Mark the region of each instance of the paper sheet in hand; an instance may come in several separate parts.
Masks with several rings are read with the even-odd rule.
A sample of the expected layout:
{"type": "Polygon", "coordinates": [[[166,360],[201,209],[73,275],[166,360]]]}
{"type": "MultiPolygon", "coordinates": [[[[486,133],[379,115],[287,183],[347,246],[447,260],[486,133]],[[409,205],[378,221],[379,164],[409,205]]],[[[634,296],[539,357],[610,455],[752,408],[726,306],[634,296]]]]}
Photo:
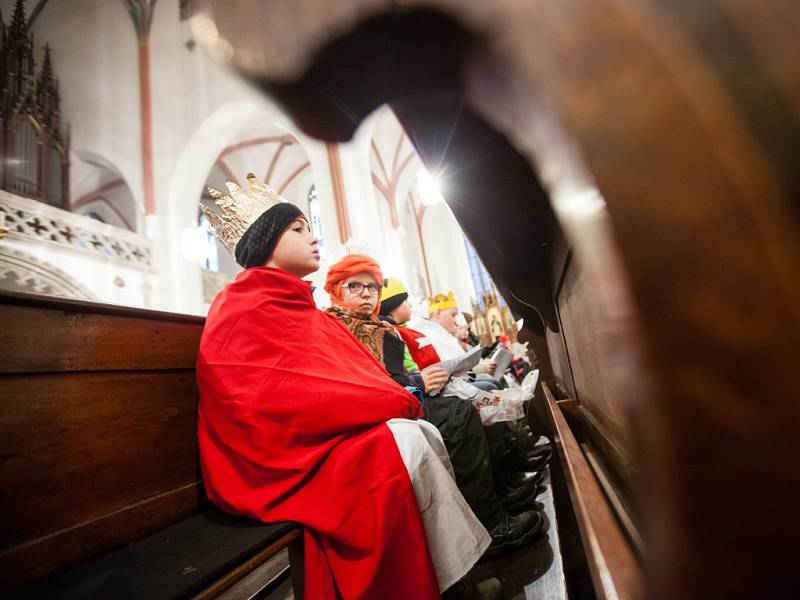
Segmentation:
{"type": "Polygon", "coordinates": [[[497,365],[492,375],[496,377],[502,377],[503,374],[510,365],[513,358],[513,354],[499,346],[490,358],[497,365]]]}
{"type": "Polygon", "coordinates": [[[451,376],[460,376],[464,375],[476,365],[477,365],[481,358],[481,347],[477,346],[463,355],[455,358],[442,361],[431,366],[440,368],[451,376]]]}

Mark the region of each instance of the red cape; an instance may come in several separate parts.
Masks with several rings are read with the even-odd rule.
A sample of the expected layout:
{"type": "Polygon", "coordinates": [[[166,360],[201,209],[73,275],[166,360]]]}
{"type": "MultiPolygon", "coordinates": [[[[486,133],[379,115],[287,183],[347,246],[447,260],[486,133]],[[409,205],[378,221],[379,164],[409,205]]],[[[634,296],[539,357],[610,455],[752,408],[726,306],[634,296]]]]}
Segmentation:
{"type": "Polygon", "coordinates": [[[425,335],[417,331],[404,326],[397,325],[395,328],[405,343],[412,358],[419,368],[421,369],[441,361],[433,345],[429,343],[421,348],[419,342],[420,338],[425,339],[425,335]]]}
{"type": "Polygon", "coordinates": [[[315,308],[309,284],[284,271],[263,267],[246,269],[213,300],[201,341],[196,372],[200,394],[198,434],[205,486],[210,499],[225,510],[269,522],[296,521],[305,527],[305,597],[310,600],[333,598],[439,598],[438,586],[414,492],[392,434],[384,422],[394,417],[417,418],[421,413],[419,402],[394,382],[370,354],[335,318],[315,308]]]}

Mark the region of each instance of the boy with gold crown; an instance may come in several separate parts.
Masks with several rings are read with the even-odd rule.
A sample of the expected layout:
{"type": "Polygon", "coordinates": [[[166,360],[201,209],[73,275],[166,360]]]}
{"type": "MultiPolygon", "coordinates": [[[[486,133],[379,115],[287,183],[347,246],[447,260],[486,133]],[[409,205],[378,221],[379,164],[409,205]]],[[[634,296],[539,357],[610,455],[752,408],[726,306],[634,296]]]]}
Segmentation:
{"type": "MultiPolygon", "coordinates": [[[[515,439],[508,423],[501,422],[486,426],[486,436],[489,441],[494,459],[495,480],[513,487],[522,484],[525,480],[521,473],[540,471],[549,461],[552,453],[549,448],[542,448],[532,451],[529,455],[524,452],[515,439]]],[[[429,319],[418,318],[411,320],[407,325],[412,329],[420,332],[428,338],[441,359],[445,360],[462,356],[465,352],[455,336],[458,327],[456,319],[459,314],[456,300],[452,291],[445,294],[437,294],[429,299],[429,319]]],[[[499,385],[496,379],[480,374],[479,378],[471,382],[473,386],[485,391],[497,389],[499,385]]],[[[484,359],[475,370],[484,372],[488,369],[493,371],[494,363],[484,359]]]]}
{"type": "MultiPolygon", "coordinates": [[[[427,337],[441,360],[446,360],[458,357],[465,353],[456,336],[458,328],[457,320],[459,315],[457,303],[452,290],[445,294],[438,293],[428,299],[429,315],[427,319],[417,318],[408,323],[408,327],[421,333],[427,337]]],[[[484,359],[476,367],[474,371],[484,373],[492,370],[494,365],[491,361],[484,359]]],[[[481,389],[497,389],[495,388],[485,388],[481,389]]]]}
{"type": "Polygon", "coordinates": [[[204,209],[215,233],[245,269],[215,297],[208,315],[196,364],[199,393],[198,436],[204,481],[210,499],[224,510],[266,521],[296,521],[304,527],[306,599],[434,598],[464,576],[491,541],[454,485],[440,436],[431,426],[415,420],[422,414],[418,400],[393,381],[371,355],[337,320],[315,308],[309,283],[300,279],[319,269],[318,243],[301,211],[248,174],[249,191],[228,182],[229,195],[212,190],[219,212],[204,209]],[[441,511],[420,513],[433,493],[432,482],[451,500],[441,511]]]}

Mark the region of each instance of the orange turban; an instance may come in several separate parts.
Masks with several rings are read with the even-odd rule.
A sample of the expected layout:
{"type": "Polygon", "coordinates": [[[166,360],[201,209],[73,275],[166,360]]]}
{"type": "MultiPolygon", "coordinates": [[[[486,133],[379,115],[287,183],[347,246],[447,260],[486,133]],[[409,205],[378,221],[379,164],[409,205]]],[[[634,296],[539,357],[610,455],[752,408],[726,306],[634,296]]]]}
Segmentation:
{"type": "MultiPolygon", "coordinates": [[[[359,254],[352,254],[346,256],[329,268],[324,286],[325,291],[330,295],[333,304],[341,306],[343,304],[341,283],[346,279],[360,273],[368,273],[380,287],[383,285],[384,278],[380,267],[375,260],[367,256],[359,254]]],[[[378,313],[381,302],[377,302],[375,307],[374,314],[378,313]]]]}

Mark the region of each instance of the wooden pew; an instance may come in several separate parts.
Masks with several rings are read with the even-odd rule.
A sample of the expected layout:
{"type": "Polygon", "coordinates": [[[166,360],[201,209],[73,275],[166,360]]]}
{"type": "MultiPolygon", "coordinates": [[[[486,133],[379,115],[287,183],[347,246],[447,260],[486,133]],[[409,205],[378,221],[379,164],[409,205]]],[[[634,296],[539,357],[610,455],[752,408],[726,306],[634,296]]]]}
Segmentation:
{"type": "Polygon", "coordinates": [[[631,524],[625,522],[625,513],[621,510],[614,489],[606,484],[605,475],[575,434],[583,438],[581,428],[575,427],[574,412],[572,417],[567,416],[574,410],[574,400],[556,400],[547,383],[542,384],[546,400],[547,428],[553,439],[562,473],[579,531],[591,580],[598,598],[634,599],[642,597],[643,587],[643,575],[635,541],[636,533],[631,524]]]}
{"type": "Polygon", "coordinates": [[[235,597],[263,587],[288,569],[287,547],[291,547],[296,598],[302,596],[301,530],[293,524],[265,524],[229,516],[211,507],[203,491],[196,439],[197,394],[194,367],[204,319],[198,317],[9,293],[0,297],[0,440],[0,589],[37,596],[126,597],[235,597]]]}
{"type": "MultiPolygon", "coordinates": [[[[787,0],[736,2],[565,0],[557,2],[382,2],[345,9],[326,0],[296,0],[314,17],[289,27],[266,7],[255,20],[251,0],[198,0],[195,5],[215,22],[220,38],[231,44],[231,64],[281,103],[304,133],[331,142],[348,140],[373,109],[389,102],[428,169],[445,172],[448,204],[513,312],[524,317],[544,379],[565,392],[549,400],[539,391],[534,404],[545,422],[559,423],[564,478],[573,477],[574,512],[591,516],[581,482],[616,477],[618,502],[632,506],[645,543],[642,598],[779,598],[796,596],[800,530],[796,507],[800,499],[797,340],[800,336],[800,234],[797,154],[800,147],[800,63],[785,58],[800,53],[795,4],[787,0]],[[579,477],[578,463],[592,467],[592,477],[579,477]],[[589,451],[567,443],[569,430],[589,451]]],[[[585,536],[587,562],[594,556],[599,536],[585,536]]],[[[596,595],[614,596],[598,585],[596,595]]]]}

